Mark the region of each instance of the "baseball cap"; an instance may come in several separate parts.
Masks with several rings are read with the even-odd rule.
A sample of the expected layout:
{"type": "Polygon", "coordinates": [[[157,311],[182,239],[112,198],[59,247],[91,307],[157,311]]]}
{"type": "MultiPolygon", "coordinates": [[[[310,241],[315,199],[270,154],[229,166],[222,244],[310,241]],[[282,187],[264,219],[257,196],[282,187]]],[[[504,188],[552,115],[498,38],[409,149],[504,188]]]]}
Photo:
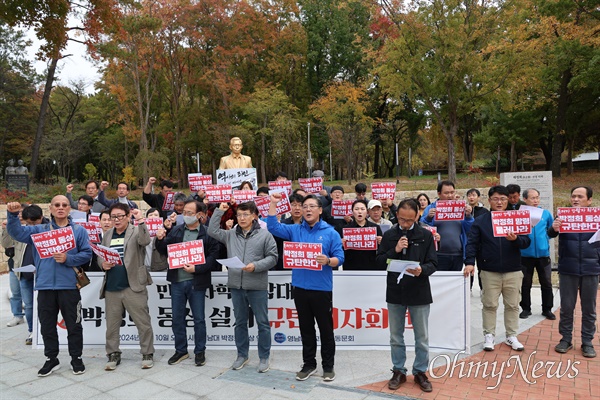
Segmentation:
{"type": "Polygon", "coordinates": [[[370,200],[368,203],[368,209],[371,209],[378,206],[381,207],[383,206],[379,200],[370,200]]]}
{"type": "Polygon", "coordinates": [[[325,174],[324,173],[322,170],[316,170],[312,172],[312,177],[324,177],[325,174]]]}

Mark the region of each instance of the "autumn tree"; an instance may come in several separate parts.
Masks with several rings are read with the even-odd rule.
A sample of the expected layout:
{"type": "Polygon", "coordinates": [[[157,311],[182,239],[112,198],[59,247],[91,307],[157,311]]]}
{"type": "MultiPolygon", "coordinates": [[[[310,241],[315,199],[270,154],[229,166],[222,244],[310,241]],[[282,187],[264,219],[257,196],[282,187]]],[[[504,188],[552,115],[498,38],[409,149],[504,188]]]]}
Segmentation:
{"type": "Polygon", "coordinates": [[[348,82],[336,82],[327,87],[323,96],[313,103],[310,108],[310,114],[317,120],[326,126],[333,147],[341,154],[346,166],[346,177],[350,185],[353,179],[359,179],[356,175],[356,168],[364,154],[364,149],[368,144],[369,133],[373,124],[372,118],[367,115],[367,107],[368,97],[365,90],[348,82]]]}

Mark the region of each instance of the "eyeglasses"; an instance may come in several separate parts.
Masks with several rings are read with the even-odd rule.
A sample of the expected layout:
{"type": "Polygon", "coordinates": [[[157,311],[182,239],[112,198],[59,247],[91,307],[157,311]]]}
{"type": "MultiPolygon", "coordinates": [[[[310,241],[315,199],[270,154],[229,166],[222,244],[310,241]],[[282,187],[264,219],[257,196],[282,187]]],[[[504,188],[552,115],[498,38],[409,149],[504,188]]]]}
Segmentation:
{"type": "Polygon", "coordinates": [[[193,216],[197,214],[194,212],[188,211],[184,211],[183,210],[182,215],[187,216],[193,216]]]}
{"type": "Polygon", "coordinates": [[[302,208],[303,210],[314,209],[319,208],[319,206],[317,205],[303,205],[302,208]]]}
{"type": "Polygon", "coordinates": [[[66,208],[70,206],[68,203],[55,203],[54,202],[53,207],[58,208],[63,207],[61,208],[66,208]]]}
{"type": "Polygon", "coordinates": [[[86,202],[78,202],[78,205],[84,206],[88,206],[90,205],[86,202]]]}
{"type": "Polygon", "coordinates": [[[125,218],[126,216],[126,214],[122,214],[118,215],[111,215],[110,218],[115,221],[119,221],[125,218]]]}
{"type": "Polygon", "coordinates": [[[488,199],[492,202],[498,203],[503,202],[507,202],[508,200],[508,198],[506,197],[492,197],[488,199]]]}
{"type": "Polygon", "coordinates": [[[415,221],[415,219],[411,219],[397,218],[397,219],[399,223],[403,223],[407,224],[410,223],[414,223],[415,221]]]}
{"type": "Polygon", "coordinates": [[[294,208],[302,208],[302,205],[298,203],[293,202],[295,203],[291,203],[291,207],[294,208]]]}
{"type": "Polygon", "coordinates": [[[253,214],[249,213],[238,213],[237,216],[237,218],[242,219],[244,219],[252,217],[253,214]]]}

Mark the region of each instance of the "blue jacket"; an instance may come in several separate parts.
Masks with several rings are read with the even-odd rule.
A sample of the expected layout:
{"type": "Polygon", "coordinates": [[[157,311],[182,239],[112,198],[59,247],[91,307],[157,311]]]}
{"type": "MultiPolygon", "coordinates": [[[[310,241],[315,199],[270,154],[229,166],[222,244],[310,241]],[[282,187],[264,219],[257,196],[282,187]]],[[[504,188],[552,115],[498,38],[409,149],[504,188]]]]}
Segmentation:
{"type": "Polygon", "coordinates": [[[555,231],[551,227],[548,231],[548,236],[552,238],[559,236],[559,255],[558,270],[559,274],[582,276],[600,275],[600,249],[592,247],[588,242],[594,233],[559,233],[555,231]]]}
{"type": "MultiPolygon", "coordinates": [[[[424,211],[420,220],[420,222],[423,222],[428,225],[433,227],[434,226],[438,227],[438,232],[441,236],[440,247],[437,254],[444,254],[443,249],[444,245],[443,245],[445,235],[440,232],[439,226],[442,224],[452,224],[454,221],[436,222],[435,217],[431,219],[428,219],[427,216],[431,208],[435,208],[437,204],[437,200],[429,205],[424,211]]],[[[460,235],[460,240],[462,245],[463,255],[464,258],[466,254],[466,250],[465,252],[469,232],[475,220],[472,214],[471,216],[465,216],[465,220],[461,221],[460,220],[461,226],[460,232],[457,230],[455,234],[460,235]]],[[[443,228],[441,231],[445,231],[443,228]]]]}
{"type": "MultiPolygon", "coordinates": [[[[322,252],[329,257],[336,257],[339,261],[338,265],[342,265],[344,261],[344,253],[341,239],[339,235],[332,226],[321,220],[318,221],[312,228],[304,221],[300,224],[296,224],[288,225],[279,223],[276,216],[270,216],[266,219],[269,232],[274,235],[288,241],[308,243],[320,243],[322,246],[322,252]]],[[[322,270],[318,271],[305,269],[292,269],[292,285],[307,290],[332,291],[333,287],[332,272],[332,267],[323,264],[322,270]]]]}
{"type": "MultiPolygon", "coordinates": [[[[70,250],[66,253],[67,258],[65,263],[58,263],[52,258],[41,259],[37,251],[33,252],[35,266],[37,270],[35,276],[35,286],[36,290],[65,290],[76,289],[76,276],[73,267],[89,264],[92,256],[92,252],[89,242],[87,231],[77,224],[72,224],[69,218],[69,224],[72,228],[74,233],[76,244],[76,248],[70,250]]],[[[52,224],[52,229],[60,229],[53,220],[49,223],[32,226],[22,226],[17,213],[12,213],[8,212],[7,232],[17,241],[33,245],[31,235],[33,234],[50,231],[50,224],[52,224]]]]}
{"type": "Polygon", "coordinates": [[[549,238],[547,232],[548,229],[552,227],[553,222],[553,218],[549,211],[543,209],[542,217],[539,223],[532,228],[532,233],[527,236],[532,240],[530,246],[521,250],[521,257],[539,258],[548,257],[550,256],[549,243],[549,238]]]}
{"type": "Polygon", "coordinates": [[[504,237],[494,237],[491,219],[491,212],[478,217],[473,224],[469,233],[468,243],[466,249],[465,265],[474,265],[477,257],[477,267],[481,270],[501,273],[522,271],[520,250],[529,246],[531,242],[530,238],[525,235],[518,235],[516,241],[510,241],[504,237]]]}

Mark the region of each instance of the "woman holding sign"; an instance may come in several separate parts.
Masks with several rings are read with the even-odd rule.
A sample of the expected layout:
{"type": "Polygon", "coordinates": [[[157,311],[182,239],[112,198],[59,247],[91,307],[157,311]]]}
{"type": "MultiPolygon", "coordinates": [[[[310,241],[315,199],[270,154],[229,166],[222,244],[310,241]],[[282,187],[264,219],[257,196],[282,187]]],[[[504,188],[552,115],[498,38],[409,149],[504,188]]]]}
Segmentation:
{"type": "MultiPolygon", "coordinates": [[[[324,382],[335,380],[334,364],[335,348],[335,341],[333,333],[332,299],[333,279],[332,269],[344,263],[344,255],[341,239],[336,231],[328,224],[322,221],[320,217],[323,211],[321,201],[315,195],[307,195],[302,202],[302,208],[304,221],[300,224],[285,225],[278,222],[277,217],[277,204],[281,199],[281,193],[273,193],[270,198],[270,206],[267,221],[268,230],[275,236],[300,244],[320,244],[321,252],[311,257],[304,257],[312,261],[311,266],[292,267],[292,281],[294,300],[298,316],[303,349],[303,367],[296,375],[297,380],[304,381],[316,372],[316,357],[317,343],[315,327],[315,319],[319,328],[324,382]]],[[[286,264],[286,256],[284,252],[284,269],[286,264]]]]}
{"type": "Polygon", "coordinates": [[[347,271],[350,270],[379,270],[376,261],[376,253],[378,245],[381,243],[382,235],[380,226],[367,220],[367,202],[364,200],[356,200],[352,205],[352,210],[353,220],[343,230],[343,240],[345,259],[343,269],[347,271]]]}

